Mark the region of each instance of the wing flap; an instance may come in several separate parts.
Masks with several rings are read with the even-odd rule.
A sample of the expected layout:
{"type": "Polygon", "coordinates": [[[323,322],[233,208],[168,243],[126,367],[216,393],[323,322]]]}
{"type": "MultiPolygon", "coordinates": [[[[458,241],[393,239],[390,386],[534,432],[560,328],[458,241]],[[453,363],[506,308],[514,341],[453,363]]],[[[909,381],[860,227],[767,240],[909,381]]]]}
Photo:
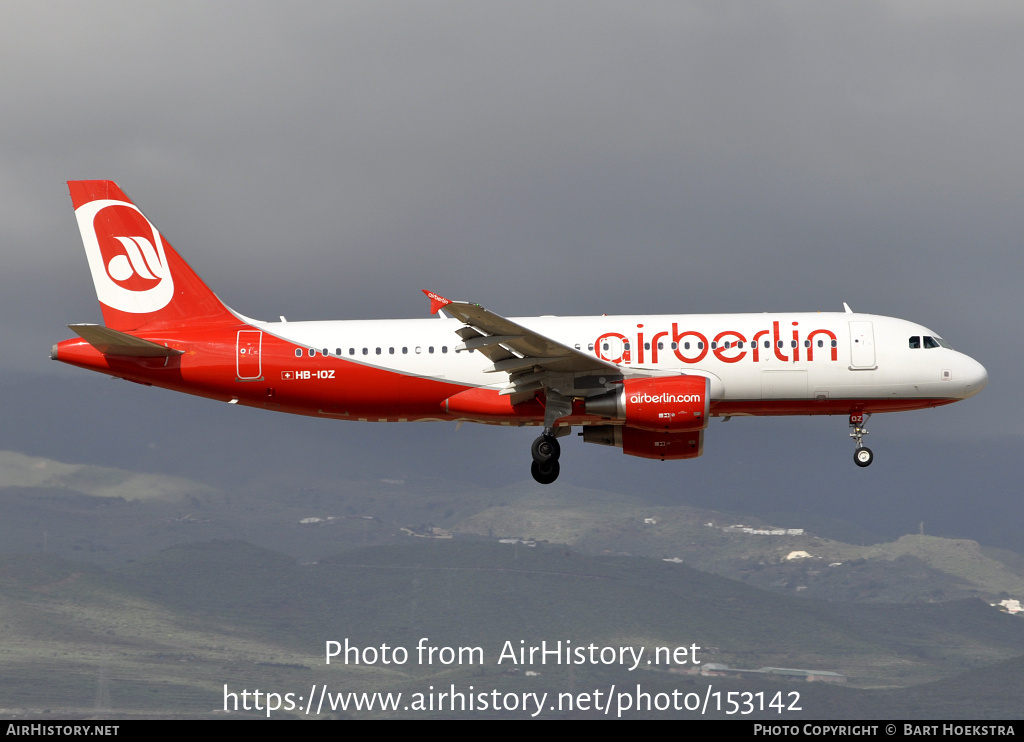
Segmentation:
{"type": "Polygon", "coordinates": [[[508,350],[500,344],[500,340],[495,342],[493,336],[485,335],[476,329],[468,325],[460,328],[455,332],[466,342],[460,344],[455,348],[455,352],[460,352],[476,350],[493,362],[497,362],[516,357],[514,353],[508,350]]]}

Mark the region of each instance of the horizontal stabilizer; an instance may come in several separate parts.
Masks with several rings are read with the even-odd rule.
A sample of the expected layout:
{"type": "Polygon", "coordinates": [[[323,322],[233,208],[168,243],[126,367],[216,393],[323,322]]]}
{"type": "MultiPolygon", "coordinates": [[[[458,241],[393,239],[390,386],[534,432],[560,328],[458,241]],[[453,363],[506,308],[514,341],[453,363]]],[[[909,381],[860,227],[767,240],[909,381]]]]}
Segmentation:
{"type": "Polygon", "coordinates": [[[136,337],[101,325],[89,324],[73,324],[68,327],[104,355],[115,356],[140,357],[167,357],[181,355],[184,351],[170,348],[151,341],[136,337]]]}

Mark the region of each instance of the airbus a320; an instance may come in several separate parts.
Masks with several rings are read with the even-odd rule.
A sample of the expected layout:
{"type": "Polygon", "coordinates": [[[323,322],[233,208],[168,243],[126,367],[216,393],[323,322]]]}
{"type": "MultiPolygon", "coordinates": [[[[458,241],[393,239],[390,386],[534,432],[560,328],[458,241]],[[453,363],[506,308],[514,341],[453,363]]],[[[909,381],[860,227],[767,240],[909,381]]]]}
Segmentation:
{"type": "Polygon", "coordinates": [[[105,324],[69,324],[77,336],[52,346],[52,359],[132,381],[250,407],[341,420],[390,422],[457,421],[542,428],[531,449],[533,479],[547,485],[560,475],[560,439],[578,427],[584,442],[618,447],[627,455],[663,460],[691,459],[702,455],[705,431],[712,416],[841,415],[848,418],[857,466],[870,466],[874,454],[862,443],[871,414],[937,407],[971,397],[987,384],[987,370],[926,327],[905,320],[851,312],[817,313],[665,315],[506,318],[473,303],[453,301],[426,290],[435,319],[344,321],[263,322],[245,317],[223,304],[117,185],[110,181],[69,181],[69,189],[105,324]]]}

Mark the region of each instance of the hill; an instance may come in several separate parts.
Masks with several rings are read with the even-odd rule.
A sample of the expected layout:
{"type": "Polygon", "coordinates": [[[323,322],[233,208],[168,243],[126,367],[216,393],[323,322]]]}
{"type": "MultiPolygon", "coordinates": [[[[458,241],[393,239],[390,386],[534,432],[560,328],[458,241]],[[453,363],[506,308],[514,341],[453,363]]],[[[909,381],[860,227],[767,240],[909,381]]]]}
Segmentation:
{"type": "MultiPolygon", "coordinates": [[[[6,712],[79,714],[204,715],[222,707],[224,689],[262,688],[299,693],[316,683],[335,690],[414,693],[439,683],[549,693],[638,683],[645,688],[698,688],[795,689],[807,699],[819,697],[804,687],[766,678],[744,681],[677,674],[696,669],[692,659],[740,668],[789,667],[837,671],[861,688],[891,688],[950,678],[1024,654],[1024,623],[972,600],[935,605],[835,604],[774,595],[681,565],[639,558],[589,556],[558,547],[411,539],[406,544],[357,549],[309,564],[242,542],[207,542],[174,547],[116,570],[107,571],[46,556],[0,557],[0,595],[4,600],[3,705],[6,712]],[[656,647],[688,647],[694,652],[675,665],[587,662],[573,665],[512,661],[502,651],[562,641],[578,646],[643,648],[649,658],[656,647]],[[327,640],[376,650],[405,648],[412,659],[404,663],[323,661],[327,640]],[[455,664],[417,662],[416,647],[422,640],[433,647],[478,648],[480,661],[455,664]]],[[[827,698],[856,699],[856,688],[829,688],[827,698]]],[[[804,713],[813,719],[832,707],[804,704],[804,713]]]]}

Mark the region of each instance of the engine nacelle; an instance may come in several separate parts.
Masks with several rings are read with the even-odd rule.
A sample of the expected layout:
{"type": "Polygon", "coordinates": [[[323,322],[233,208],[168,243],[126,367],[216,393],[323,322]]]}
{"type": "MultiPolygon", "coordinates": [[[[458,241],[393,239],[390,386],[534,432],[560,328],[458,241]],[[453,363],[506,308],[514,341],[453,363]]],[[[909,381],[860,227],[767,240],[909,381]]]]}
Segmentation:
{"type": "Polygon", "coordinates": [[[588,414],[624,422],[626,427],[655,432],[674,432],[702,430],[708,426],[710,403],[710,381],[707,377],[688,375],[684,376],[643,379],[625,379],[620,390],[586,400],[585,409],[588,414]]]}
{"type": "Polygon", "coordinates": [[[625,454],[649,459],[674,460],[697,458],[703,454],[703,430],[676,433],[648,431],[624,426],[599,425],[583,427],[583,438],[585,442],[620,447],[625,454]]]}

